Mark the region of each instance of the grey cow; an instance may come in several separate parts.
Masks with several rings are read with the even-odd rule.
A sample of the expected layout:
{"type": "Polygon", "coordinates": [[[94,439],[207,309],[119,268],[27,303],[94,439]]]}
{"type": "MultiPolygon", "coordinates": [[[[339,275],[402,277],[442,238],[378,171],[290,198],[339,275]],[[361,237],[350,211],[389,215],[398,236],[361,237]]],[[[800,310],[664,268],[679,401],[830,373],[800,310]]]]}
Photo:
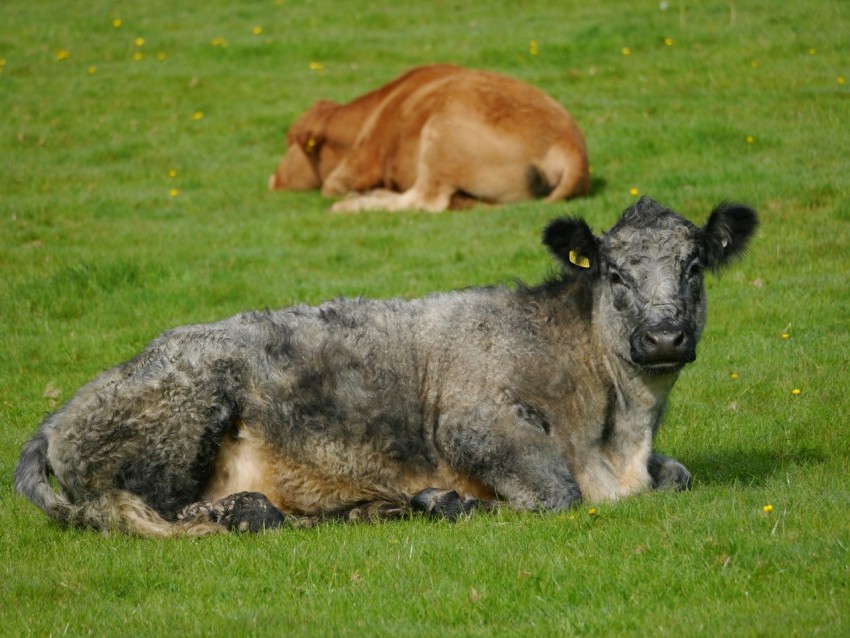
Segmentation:
{"type": "Polygon", "coordinates": [[[414,301],[339,299],[315,306],[242,314],[213,324],[184,326],[161,335],[134,359],[102,374],[46,419],[24,448],[16,472],[16,489],[58,522],[148,536],[164,536],[271,527],[308,517],[351,517],[419,510],[449,517],[499,498],[522,510],[562,510],[581,501],[615,500],[646,488],[683,489],[691,483],[688,471],[676,461],[653,453],[653,442],[679,371],[692,360],[707,317],[703,270],[717,271],[745,249],[758,224],[754,210],[739,204],[719,204],[702,229],[648,198],[642,198],[599,238],[578,218],[555,219],[544,231],[543,242],[563,266],[561,273],[538,286],[492,287],[433,294],[414,301]],[[50,485],[50,473],[58,479],[59,493],[50,485]]]}

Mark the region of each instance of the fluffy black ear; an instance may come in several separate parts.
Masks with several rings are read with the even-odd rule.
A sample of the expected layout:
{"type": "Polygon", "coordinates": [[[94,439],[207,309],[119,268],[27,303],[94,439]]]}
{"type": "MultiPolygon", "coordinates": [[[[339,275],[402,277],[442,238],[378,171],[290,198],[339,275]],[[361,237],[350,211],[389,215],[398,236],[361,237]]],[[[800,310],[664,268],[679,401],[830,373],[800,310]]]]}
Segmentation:
{"type": "Polygon", "coordinates": [[[751,208],[742,204],[724,202],[715,207],[703,228],[703,241],[706,263],[711,270],[718,271],[736,257],[744,252],[759,223],[756,212],[751,208]]]}
{"type": "Polygon", "coordinates": [[[565,270],[578,274],[593,274],[598,272],[598,243],[590,228],[584,220],[577,218],[558,218],[549,223],[543,233],[543,242],[554,256],[564,265],[565,270]]]}

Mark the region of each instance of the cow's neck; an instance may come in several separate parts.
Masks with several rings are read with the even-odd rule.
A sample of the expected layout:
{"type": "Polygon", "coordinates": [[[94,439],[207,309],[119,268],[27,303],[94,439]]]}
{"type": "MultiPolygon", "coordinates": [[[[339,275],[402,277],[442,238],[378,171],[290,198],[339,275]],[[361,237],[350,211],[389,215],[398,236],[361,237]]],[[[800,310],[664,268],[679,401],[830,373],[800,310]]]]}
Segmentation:
{"type": "Polygon", "coordinates": [[[615,500],[638,492],[650,485],[651,480],[648,469],[655,431],[663,415],[672,380],[661,377],[650,378],[634,375],[616,359],[606,355],[602,362],[609,382],[607,403],[601,432],[596,444],[585,451],[583,460],[575,466],[574,473],[585,498],[590,501],[615,500]]]}
{"type": "Polygon", "coordinates": [[[625,363],[618,358],[608,356],[606,360],[606,367],[612,382],[618,390],[627,399],[632,408],[652,410],[665,405],[669,394],[679,374],[653,375],[642,374],[635,366],[625,363]]]}
{"type": "Polygon", "coordinates": [[[631,430],[648,430],[653,438],[666,408],[668,396],[679,374],[655,375],[641,374],[635,367],[622,361],[616,356],[605,356],[605,368],[611,382],[613,394],[616,398],[614,412],[619,426],[631,430]]]}
{"type": "Polygon", "coordinates": [[[333,139],[335,143],[346,149],[351,148],[361,135],[366,124],[375,119],[380,106],[386,101],[388,94],[396,88],[392,85],[387,87],[383,87],[359,97],[352,101],[339,107],[330,114],[327,122],[328,138],[333,139]]]}

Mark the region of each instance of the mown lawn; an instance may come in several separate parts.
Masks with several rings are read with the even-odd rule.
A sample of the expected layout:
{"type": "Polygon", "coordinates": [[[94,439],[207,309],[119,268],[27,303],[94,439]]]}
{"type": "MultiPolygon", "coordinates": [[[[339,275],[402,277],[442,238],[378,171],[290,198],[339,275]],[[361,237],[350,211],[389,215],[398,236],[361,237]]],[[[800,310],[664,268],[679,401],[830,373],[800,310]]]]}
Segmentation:
{"type": "Polygon", "coordinates": [[[850,107],[849,6],[844,0],[649,1],[337,2],[326,0],[84,2],[5,0],[0,29],[0,611],[2,635],[689,635],[850,635],[850,376],[850,167],[847,156],[850,107]],[[147,341],[171,326],[220,318],[242,310],[317,301],[340,294],[392,297],[501,281],[539,281],[553,266],[538,242],[541,228],[554,215],[582,214],[597,231],[608,227],[637,194],[650,195],[700,222],[724,198],[748,202],[760,211],[763,224],[745,260],[709,284],[710,320],[696,364],[681,374],[658,446],[691,468],[696,486],[686,495],[647,494],[613,505],[583,506],[560,516],[497,512],[452,524],[422,520],[192,540],[150,541],[59,528],[13,491],[12,471],[21,445],[46,414],[101,370],[136,354],[147,341]],[[268,193],[265,182],[284,152],[284,131],[318,97],[346,101],[415,65],[443,61],[506,72],[541,87],[567,106],[586,133],[594,176],[593,196],[559,205],[526,204],[435,215],[418,213],[333,216],[319,194],[268,193]]]}

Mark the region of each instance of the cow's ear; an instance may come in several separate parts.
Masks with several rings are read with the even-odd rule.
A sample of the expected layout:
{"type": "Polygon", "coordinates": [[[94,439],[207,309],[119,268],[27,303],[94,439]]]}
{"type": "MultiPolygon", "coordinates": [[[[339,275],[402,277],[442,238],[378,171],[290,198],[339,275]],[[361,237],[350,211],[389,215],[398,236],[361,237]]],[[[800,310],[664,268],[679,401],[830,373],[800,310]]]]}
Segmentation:
{"type": "Polygon", "coordinates": [[[293,124],[288,133],[288,144],[300,146],[308,156],[315,154],[326,140],[327,117],[339,106],[334,103],[326,100],[319,100],[293,124]]]}
{"type": "Polygon", "coordinates": [[[591,274],[598,272],[598,243],[589,226],[584,220],[577,218],[558,218],[549,223],[543,233],[543,242],[554,256],[563,264],[566,270],[578,274],[584,273],[591,274]]]}
{"type": "Polygon", "coordinates": [[[290,144],[294,144],[300,147],[304,151],[306,155],[311,156],[317,153],[325,141],[325,137],[323,133],[306,128],[303,128],[293,132],[290,144]]]}
{"type": "Polygon", "coordinates": [[[756,212],[751,208],[742,204],[724,202],[715,207],[703,228],[703,246],[706,262],[709,268],[716,272],[735,258],[744,252],[759,223],[756,212]]]}

